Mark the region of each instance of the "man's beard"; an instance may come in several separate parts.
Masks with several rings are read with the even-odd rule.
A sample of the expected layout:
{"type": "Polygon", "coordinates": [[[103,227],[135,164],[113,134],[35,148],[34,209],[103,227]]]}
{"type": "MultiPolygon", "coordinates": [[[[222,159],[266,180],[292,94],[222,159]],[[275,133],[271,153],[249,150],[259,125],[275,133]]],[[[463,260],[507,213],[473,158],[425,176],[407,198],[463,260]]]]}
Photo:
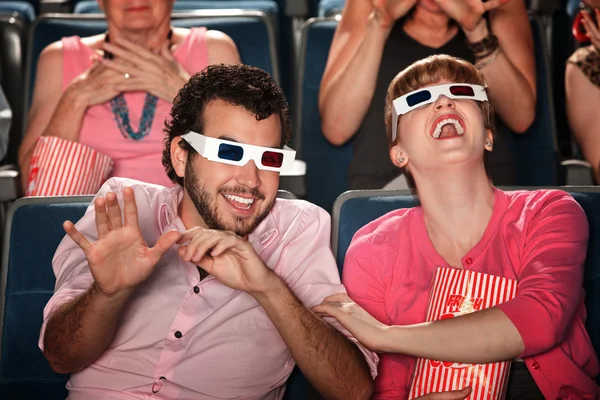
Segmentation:
{"type": "MultiPolygon", "coordinates": [[[[244,237],[251,233],[264,219],[268,215],[274,204],[275,197],[263,211],[256,216],[245,218],[233,216],[234,226],[229,226],[223,221],[219,217],[217,213],[217,199],[210,194],[200,183],[192,165],[193,164],[189,158],[186,167],[184,182],[184,187],[195,206],[198,212],[209,229],[222,230],[229,230],[234,232],[239,236],[244,237]]],[[[263,200],[266,198],[256,189],[247,190],[239,187],[229,189],[219,188],[217,191],[217,197],[223,193],[235,195],[250,195],[258,200],[263,200]]]]}

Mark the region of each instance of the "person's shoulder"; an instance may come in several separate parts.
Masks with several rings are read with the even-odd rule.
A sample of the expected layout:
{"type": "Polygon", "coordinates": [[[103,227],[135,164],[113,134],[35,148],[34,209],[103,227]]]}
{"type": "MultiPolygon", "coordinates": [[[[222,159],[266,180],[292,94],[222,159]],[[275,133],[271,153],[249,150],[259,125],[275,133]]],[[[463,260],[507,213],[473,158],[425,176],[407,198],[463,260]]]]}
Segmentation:
{"type": "Polygon", "coordinates": [[[62,60],[64,46],[63,44],[63,40],[60,40],[49,44],[44,48],[40,54],[38,64],[46,63],[44,64],[52,63],[61,62],[62,60]]]}
{"type": "Polygon", "coordinates": [[[216,30],[207,30],[204,34],[207,49],[211,58],[211,63],[230,63],[239,62],[239,54],[237,46],[233,39],[224,32],[216,30]]]}
{"type": "Polygon", "coordinates": [[[511,206],[520,206],[529,210],[535,210],[554,204],[578,205],[578,204],[571,194],[563,190],[557,189],[538,189],[536,190],[527,190],[503,191],[503,193],[509,200],[511,206]]]}
{"type": "Polygon", "coordinates": [[[378,245],[396,244],[399,236],[400,238],[409,228],[410,219],[416,208],[402,208],[387,213],[368,223],[362,227],[354,234],[351,245],[353,247],[369,246],[378,245]]]}
{"type": "Polygon", "coordinates": [[[587,218],[582,208],[572,195],[565,191],[558,189],[539,189],[537,190],[524,190],[505,192],[502,193],[509,199],[509,205],[508,210],[513,214],[520,214],[520,219],[524,221],[529,220],[534,222],[547,217],[557,217],[567,214],[577,219],[583,224],[587,218]]]}
{"type": "Polygon", "coordinates": [[[110,192],[115,193],[120,200],[122,199],[123,190],[128,187],[132,188],[134,193],[136,202],[138,206],[145,203],[148,204],[152,204],[158,201],[162,201],[169,197],[175,188],[170,188],[160,185],[123,177],[112,177],[105,182],[97,193],[96,197],[104,196],[110,192]]]}
{"type": "Polygon", "coordinates": [[[270,216],[275,219],[277,225],[279,230],[289,231],[291,229],[296,229],[301,232],[307,226],[316,223],[330,225],[331,221],[330,215],[322,208],[314,204],[304,200],[296,199],[285,199],[277,198],[271,211],[270,216]]]}

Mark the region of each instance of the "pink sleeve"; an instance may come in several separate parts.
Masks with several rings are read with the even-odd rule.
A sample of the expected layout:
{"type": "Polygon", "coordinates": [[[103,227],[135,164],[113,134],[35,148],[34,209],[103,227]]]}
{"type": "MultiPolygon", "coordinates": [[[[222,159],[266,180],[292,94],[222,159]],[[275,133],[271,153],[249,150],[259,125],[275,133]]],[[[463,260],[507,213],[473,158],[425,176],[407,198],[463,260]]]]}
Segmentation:
{"type": "Polygon", "coordinates": [[[510,319],[521,334],[525,347],[522,357],[538,354],[551,348],[562,341],[565,335],[583,295],[583,272],[588,240],[588,223],[585,214],[577,202],[566,193],[556,191],[550,193],[547,199],[529,212],[536,213],[525,229],[525,240],[522,252],[522,265],[518,280],[518,290],[516,299],[498,306],[510,319]]]}
{"type": "Polygon", "coordinates": [[[385,310],[385,292],[382,275],[382,271],[381,267],[387,263],[386,259],[391,249],[381,248],[384,247],[371,241],[371,236],[366,232],[359,230],[353,239],[346,254],[343,272],[343,282],[351,298],[379,321],[388,325],[392,323],[385,310]]]}
{"type": "MultiPolygon", "coordinates": [[[[284,254],[280,262],[285,264],[285,270],[289,271],[283,278],[294,293],[307,308],[320,304],[324,298],[330,295],[347,291],[341,284],[337,266],[329,245],[330,237],[330,217],[325,211],[317,207],[312,207],[297,218],[302,218],[299,234],[287,244],[284,254]]],[[[355,343],[364,356],[368,364],[373,378],[377,377],[378,356],[365,348],[344,328],[333,318],[325,318],[325,320],[341,332],[351,341],[355,343]]]]}
{"type": "MultiPolygon", "coordinates": [[[[385,299],[386,290],[384,285],[383,270],[392,262],[389,258],[395,255],[396,251],[388,247],[385,242],[381,243],[373,239],[371,225],[368,225],[355,234],[346,254],[343,271],[343,283],[346,288],[350,297],[376,319],[387,325],[394,324],[386,312],[385,299]]],[[[397,399],[406,395],[392,380],[393,375],[389,373],[381,373],[376,384],[377,398],[384,398],[397,399]]]]}

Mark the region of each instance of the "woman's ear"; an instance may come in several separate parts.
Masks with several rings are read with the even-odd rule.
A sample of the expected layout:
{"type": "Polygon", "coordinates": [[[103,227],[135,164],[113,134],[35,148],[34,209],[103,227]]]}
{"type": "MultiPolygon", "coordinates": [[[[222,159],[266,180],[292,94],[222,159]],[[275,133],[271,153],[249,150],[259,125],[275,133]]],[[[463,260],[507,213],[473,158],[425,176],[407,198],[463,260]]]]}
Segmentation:
{"type": "Polygon", "coordinates": [[[179,177],[184,177],[185,173],[186,165],[188,157],[188,151],[183,148],[180,144],[181,140],[184,140],[179,136],[173,138],[171,144],[170,149],[171,157],[171,161],[174,170],[179,177]]]}
{"type": "Polygon", "coordinates": [[[488,129],[486,132],[486,137],[484,145],[484,149],[490,152],[494,151],[493,150],[493,146],[494,140],[493,136],[492,131],[488,129]]]}
{"type": "Polygon", "coordinates": [[[407,165],[409,160],[408,157],[402,148],[400,144],[395,144],[390,150],[390,157],[392,162],[399,168],[403,168],[407,165]]]}

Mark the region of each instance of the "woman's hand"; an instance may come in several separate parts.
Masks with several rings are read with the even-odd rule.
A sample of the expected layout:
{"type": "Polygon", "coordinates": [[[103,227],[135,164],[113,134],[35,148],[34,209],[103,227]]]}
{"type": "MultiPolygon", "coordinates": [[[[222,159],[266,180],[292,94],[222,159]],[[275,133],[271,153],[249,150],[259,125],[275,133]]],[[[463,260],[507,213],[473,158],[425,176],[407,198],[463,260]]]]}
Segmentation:
{"type": "Polygon", "coordinates": [[[588,33],[590,40],[596,51],[600,50],[600,9],[594,9],[596,19],[596,23],[590,14],[586,11],[582,11],[583,19],[583,23],[585,28],[588,33]]]}
{"type": "Polygon", "coordinates": [[[416,3],[416,0],[373,0],[374,14],[375,19],[379,22],[382,28],[391,28],[395,21],[404,16],[413,8],[416,3]]]}
{"type": "Polygon", "coordinates": [[[382,352],[386,351],[384,343],[386,335],[389,327],[375,319],[343,292],[326,297],[321,304],[311,308],[315,313],[328,315],[337,319],[345,328],[349,330],[358,341],[370,350],[382,352]]]}
{"type": "Polygon", "coordinates": [[[491,0],[484,2],[481,0],[435,0],[439,7],[451,18],[458,22],[462,29],[466,32],[472,31],[478,27],[483,20],[483,15],[487,12],[503,5],[511,0],[491,0]]]}
{"type": "Polygon", "coordinates": [[[126,81],[124,74],[109,68],[101,62],[99,57],[95,57],[92,67],[88,69],[75,78],[66,90],[86,107],[104,103],[112,99],[120,93],[118,86],[126,81]]]}
{"type": "Polygon", "coordinates": [[[172,55],[168,47],[168,42],[165,42],[159,51],[153,52],[122,38],[115,38],[113,43],[103,43],[103,49],[111,53],[116,57],[112,60],[103,59],[102,64],[123,76],[127,75],[128,79],[122,80],[117,86],[120,92],[137,91],[146,91],[168,102],[172,103],[178,92],[189,79],[190,75],[178,62],[172,55]]]}

